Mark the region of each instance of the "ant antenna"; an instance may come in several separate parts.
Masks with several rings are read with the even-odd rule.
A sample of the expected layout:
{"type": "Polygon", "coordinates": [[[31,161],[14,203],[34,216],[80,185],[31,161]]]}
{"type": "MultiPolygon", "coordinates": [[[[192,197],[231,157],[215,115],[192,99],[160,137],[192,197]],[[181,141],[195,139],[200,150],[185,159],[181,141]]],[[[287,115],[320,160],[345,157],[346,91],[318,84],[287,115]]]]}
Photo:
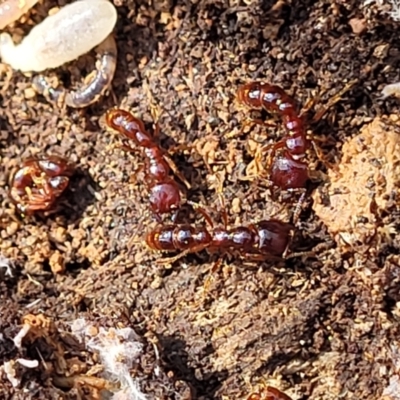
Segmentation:
{"type": "Polygon", "coordinates": [[[334,105],[341,100],[342,96],[354,86],[359,80],[357,78],[352,80],[345,85],[343,89],[342,89],[329,99],[326,105],[321,108],[312,119],[312,122],[317,122],[321,120],[321,119],[325,114],[328,110],[330,108],[334,105]]]}
{"type": "Polygon", "coordinates": [[[210,216],[203,206],[199,203],[188,200],[187,203],[188,204],[190,205],[203,216],[206,221],[210,227],[212,230],[214,226],[214,225],[210,216]]]}

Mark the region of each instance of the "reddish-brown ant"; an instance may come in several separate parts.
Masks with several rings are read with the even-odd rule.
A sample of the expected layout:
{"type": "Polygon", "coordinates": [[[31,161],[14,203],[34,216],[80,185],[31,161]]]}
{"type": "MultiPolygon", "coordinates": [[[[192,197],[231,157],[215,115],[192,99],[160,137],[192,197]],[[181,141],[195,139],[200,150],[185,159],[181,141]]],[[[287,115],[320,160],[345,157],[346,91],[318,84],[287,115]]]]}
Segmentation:
{"type": "MultiPolygon", "coordinates": [[[[239,226],[232,228],[228,228],[228,217],[222,189],[223,184],[218,176],[214,176],[218,182],[217,193],[222,213],[223,227],[215,227],[211,217],[202,205],[191,201],[186,202],[202,215],[209,227],[184,224],[180,225],[174,224],[162,225],[147,233],[145,240],[149,248],[153,250],[166,252],[179,251],[178,255],[158,260],[159,264],[170,264],[191,253],[195,253],[205,250],[212,252],[219,251],[225,253],[233,251],[250,261],[264,261],[269,259],[286,258],[306,255],[310,253],[294,253],[287,256],[287,252],[293,236],[293,232],[301,211],[301,206],[305,198],[305,193],[300,197],[292,217],[293,224],[287,223],[277,219],[263,220],[247,226],[239,226]]],[[[206,162],[207,168],[212,175],[210,165],[206,162]]]]}
{"type": "Polygon", "coordinates": [[[255,393],[250,394],[247,398],[247,400],[291,400],[291,398],[287,395],[278,389],[274,387],[270,386],[268,386],[263,389],[255,393]]]}
{"type": "Polygon", "coordinates": [[[281,150],[274,158],[269,172],[271,182],[281,188],[285,189],[304,188],[309,177],[308,166],[304,159],[309,145],[304,125],[303,119],[299,114],[296,108],[295,101],[281,88],[277,86],[262,82],[252,82],[241,86],[238,90],[238,97],[239,101],[252,109],[263,109],[275,115],[281,116],[287,133],[279,142],[272,147],[274,155],[277,150],[281,150]]]}
{"type": "Polygon", "coordinates": [[[21,213],[28,215],[38,211],[47,211],[52,208],[57,198],[62,194],[69,184],[69,178],[74,174],[74,166],[65,159],[59,156],[53,155],[48,156],[42,156],[29,158],[23,161],[21,166],[12,176],[10,182],[10,197],[13,202],[21,213]]]}
{"type": "Polygon", "coordinates": [[[201,226],[171,224],[159,226],[146,234],[146,243],[151,250],[170,252],[175,251],[181,251],[176,256],[159,260],[159,264],[172,263],[190,253],[195,253],[206,249],[211,252],[218,251],[237,251],[241,256],[255,260],[263,260],[275,257],[283,257],[287,250],[292,236],[293,226],[277,219],[263,220],[248,226],[240,226],[228,229],[228,219],[224,200],[222,194],[222,182],[219,182],[219,187],[217,193],[223,213],[223,227],[216,227],[207,211],[199,204],[189,201],[187,202],[196,210],[202,214],[209,227],[201,226]]]}
{"type": "MultiPolygon", "coordinates": [[[[191,187],[176,169],[176,167],[166,154],[164,150],[159,147],[154,138],[146,130],[142,121],[135,117],[130,113],[121,109],[112,109],[107,112],[105,119],[107,126],[123,135],[134,142],[137,146],[142,148],[146,159],[145,180],[148,186],[151,209],[158,218],[162,214],[177,211],[181,204],[181,196],[179,184],[171,177],[171,168],[187,186],[191,187]]],[[[129,150],[134,151],[132,147],[128,147],[129,150]]],[[[155,134],[158,135],[158,126],[155,134]]]]}
{"type": "Polygon", "coordinates": [[[161,260],[162,263],[172,263],[184,256],[190,253],[195,253],[206,249],[210,251],[223,251],[236,250],[243,256],[258,260],[273,257],[281,257],[286,251],[291,237],[292,225],[278,220],[263,220],[248,226],[240,226],[229,229],[225,227],[215,227],[208,216],[206,219],[211,228],[188,225],[162,225],[149,232],[146,236],[146,242],[150,249],[161,251],[181,251],[177,256],[161,260]]]}
{"type": "MultiPolygon", "coordinates": [[[[309,177],[309,173],[308,164],[305,158],[307,150],[310,144],[305,127],[305,122],[303,116],[298,112],[294,99],[278,86],[256,81],[241,86],[238,90],[237,96],[239,101],[252,109],[264,110],[272,114],[282,118],[286,132],[286,134],[279,142],[272,146],[272,163],[269,169],[269,178],[272,183],[283,189],[291,189],[304,188],[309,177]]],[[[327,102],[326,106],[321,108],[314,116],[312,121],[315,122],[319,121],[328,109],[340,100],[342,95],[352,87],[358,80],[354,80],[350,82],[327,102]]]]}

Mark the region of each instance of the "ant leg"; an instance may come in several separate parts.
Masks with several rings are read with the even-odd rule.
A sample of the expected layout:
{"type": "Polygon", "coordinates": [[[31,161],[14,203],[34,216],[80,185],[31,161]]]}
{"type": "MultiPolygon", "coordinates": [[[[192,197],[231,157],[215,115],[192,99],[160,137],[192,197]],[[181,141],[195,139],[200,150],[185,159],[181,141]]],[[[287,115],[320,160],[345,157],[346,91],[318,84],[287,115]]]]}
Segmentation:
{"type": "Polygon", "coordinates": [[[270,143],[265,145],[258,149],[253,160],[244,168],[245,171],[242,170],[239,176],[239,180],[246,181],[252,181],[256,180],[261,181],[265,181],[268,188],[272,186],[272,183],[268,177],[273,164],[273,160],[277,151],[285,145],[282,138],[278,143],[270,143]],[[266,166],[263,165],[263,153],[271,150],[269,154],[266,162],[266,166]]]}
{"type": "Polygon", "coordinates": [[[315,257],[317,256],[315,252],[316,251],[309,251],[290,253],[292,254],[287,255],[287,251],[286,249],[283,258],[286,260],[293,258],[304,257],[315,257]]]}
{"type": "MultiPolygon", "coordinates": [[[[306,192],[303,192],[300,197],[295,207],[292,218],[292,222],[293,226],[296,226],[299,220],[300,214],[302,210],[302,206],[305,200],[306,194],[306,192]]],[[[292,255],[293,253],[288,256],[289,249],[293,239],[294,235],[294,230],[290,230],[292,231],[289,234],[289,239],[286,247],[282,255],[283,260],[284,259],[293,258],[292,255]]]]}
{"type": "MultiPolygon", "coordinates": [[[[192,188],[190,184],[179,170],[176,165],[175,163],[170,156],[165,150],[163,155],[169,166],[176,176],[183,182],[185,186],[189,189],[192,188]]],[[[156,121],[155,126],[153,133],[153,137],[155,140],[158,139],[160,131],[160,124],[156,121]]],[[[182,145],[185,147],[181,147],[181,145],[180,145],[175,148],[168,150],[173,153],[179,150],[184,149],[190,148],[186,146],[188,145],[182,145]]]]}
{"type": "Polygon", "coordinates": [[[257,118],[254,119],[252,118],[244,122],[244,124],[246,124],[250,125],[254,124],[266,127],[275,127],[278,125],[275,123],[271,124],[261,119],[257,118]]]}
{"type": "Polygon", "coordinates": [[[261,126],[274,128],[278,125],[275,123],[270,123],[258,118],[249,118],[242,122],[242,126],[239,132],[235,133],[228,133],[224,135],[225,137],[229,139],[237,137],[242,136],[244,132],[246,126],[261,125],[261,126]]]}
{"type": "Polygon", "coordinates": [[[269,257],[263,254],[251,253],[246,253],[241,256],[242,259],[250,262],[251,263],[257,263],[262,262],[269,258],[269,257]]]}
{"type": "Polygon", "coordinates": [[[320,102],[321,96],[322,95],[318,94],[317,95],[308,99],[306,103],[302,108],[300,112],[299,117],[302,118],[317,104],[320,102]]]}
{"type": "MultiPolygon", "coordinates": [[[[180,210],[178,209],[174,211],[173,212],[171,218],[171,222],[175,224],[177,223],[178,218],[180,210]]],[[[162,221],[161,217],[159,216],[158,215],[159,219],[160,224],[162,221]]]]}
{"type": "Polygon", "coordinates": [[[259,263],[267,261],[272,262],[277,262],[277,263],[282,261],[283,257],[264,254],[258,253],[245,253],[240,255],[240,257],[243,261],[243,265],[252,266],[250,267],[258,266],[259,263]]]}
{"type": "Polygon", "coordinates": [[[181,143],[176,145],[175,145],[169,148],[168,150],[168,154],[174,154],[178,152],[181,152],[187,150],[191,150],[195,147],[191,145],[189,145],[186,143],[181,143]]]}
{"type": "Polygon", "coordinates": [[[276,143],[267,145],[263,148],[264,151],[272,147],[271,154],[270,152],[269,158],[271,159],[276,156],[275,155],[277,151],[285,147],[285,145],[284,138],[283,138],[276,143]]]}
{"type": "Polygon", "coordinates": [[[124,143],[125,144],[118,144],[114,145],[116,149],[117,148],[123,150],[127,152],[134,153],[140,153],[141,151],[140,149],[132,147],[131,146],[124,143]]]}
{"type": "Polygon", "coordinates": [[[343,89],[342,89],[338,92],[332,97],[328,100],[327,104],[320,109],[313,118],[311,122],[317,122],[321,120],[321,119],[328,110],[330,108],[334,105],[341,100],[342,96],[354,86],[358,81],[358,79],[353,79],[345,85],[343,89]]]}
{"type": "Polygon", "coordinates": [[[209,292],[209,288],[213,279],[215,274],[220,267],[222,262],[222,257],[219,257],[216,262],[215,262],[211,268],[210,272],[208,273],[203,286],[204,291],[203,296],[203,300],[205,297],[209,292]]]}
{"type": "MultiPolygon", "coordinates": [[[[139,221],[138,225],[134,231],[131,237],[132,238],[128,240],[127,247],[128,249],[132,249],[134,246],[135,245],[141,244],[143,243],[143,239],[141,234],[143,231],[143,222],[144,218],[141,218],[139,221]]],[[[148,216],[149,213],[147,212],[146,211],[145,216],[148,216]]]]}
{"type": "Polygon", "coordinates": [[[240,171],[238,179],[242,181],[252,181],[256,179],[263,178],[268,175],[268,166],[266,169],[263,165],[263,154],[272,148],[272,157],[270,154],[267,164],[269,165],[271,164],[271,160],[275,154],[275,149],[276,143],[271,143],[265,145],[258,149],[252,161],[240,171]],[[263,172],[267,172],[266,174],[263,172]]]}
{"type": "Polygon", "coordinates": [[[222,182],[218,177],[219,183],[217,190],[217,195],[219,199],[220,204],[222,211],[222,218],[225,230],[228,226],[228,217],[226,205],[225,200],[223,194],[223,190],[222,186],[223,184],[222,182]]]}
{"type": "Polygon", "coordinates": [[[202,215],[212,230],[214,227],[214,225],[210,216],[202,205],[198,203],[188,200],[187,203],[191,205],[195,210],[202,214],[202,215]]]}
{"type": "Polygon", "coordinates": [[[286,247],[283,253],[282,254],[282,259],[286,260],[287,259],[292,258],[291,255],[296,253],[291,253],[288,257],[288,254],[290,250],[290,246],[293,240],[294,234],[292,230],[289,235],[289,239],[286,247]]]}
{"type": "Polygon", "coordinates": [[[187,188],[187,189],[191,189],[191,185],[186,179],[183,175],[178,169],[175,163],[170,156],[166,153],[164,153],[164,157],[168,164],[171,169],[177,177],[181,180],[187,188]]]}
{"type": "Polygon", "coordinates": [[[320,243],[315,246],[312,250],[300,252],[292,253],[286,256],[285,259],[295,258],[300,257],[304,257],[308,258],[311,257],[320,259],[320,258],[324,253],[328,253],[329,250],[333,248],[334,244],[333,242],[329,243],[320,243]],[[316,254],[320,252],[320,251],[324,251],[323,252],[322,254],[316,254]]]}
{"type": "Polygon", "coordinates": [[[272,147],[272,149],[268,157],[266,170],[269,175],[273,165],[273,160],[278,150],[279,150],[285,147],[284,137],[278,142],[274,144],[268,146],[272,147]]]}
{"type": "MultiPolygon", "coordinates": [[[[175,153],[179,151],[186,150],[190,150],[192,147],[186,144],[180,144],[178,145],[177,145],[168,149],[168,153],[174,154],[175,153]]],[[[153,138],[156,140],[158,140],[161,128],[160,129],[160,125],[157,121],[155,124],[154,122],[153,138]]]]}
{"type": "Polygon", "coordinates": [[[329,169],[335,169],[336,167],[335,165],[328,161],[315,141],[312,139],[310,141],[313,147],[315,153],[318,159],[329,169]]]}
{"type": "Polygon", "coordinates": [[[178,254],[176,256],[168,257],[156,260],[156,264],[161,265],[173,264],[173,263],[191,253],[196,253],[201,251],[207,248],[209,244],[202,244],[189,249],[185,249],[187,250],[182,251],[178,254]]]}
{"type": "Polygon", "coordinates": [[[160,126],[159,122],[155,122],[154,124],[153,137],[154,139],[158,139],[160,132],[160,126]]]}

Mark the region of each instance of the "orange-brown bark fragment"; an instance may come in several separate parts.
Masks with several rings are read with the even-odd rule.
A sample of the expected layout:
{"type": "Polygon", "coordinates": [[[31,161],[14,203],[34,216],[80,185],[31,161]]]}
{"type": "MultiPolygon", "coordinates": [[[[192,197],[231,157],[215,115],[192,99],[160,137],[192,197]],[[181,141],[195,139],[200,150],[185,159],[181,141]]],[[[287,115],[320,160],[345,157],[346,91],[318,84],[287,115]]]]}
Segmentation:
{"type": "Polygon", "coordinates": [[[380,216],[388,207],[389,201],[393,201],[398,193],[400,177],[400,129],[397,122],[397,116],[392,118],[377,118],[362,130],[360,134],[352,138],[343,145],[343,156],[337,169],[329,171],[330,185],[314,193],[314,209],[317,215],[324,223],[337,242],[345,249],[349,246],[361,250],[366,246],[370,248],[384,230],[377,228],[380,224],[380,216]]]}

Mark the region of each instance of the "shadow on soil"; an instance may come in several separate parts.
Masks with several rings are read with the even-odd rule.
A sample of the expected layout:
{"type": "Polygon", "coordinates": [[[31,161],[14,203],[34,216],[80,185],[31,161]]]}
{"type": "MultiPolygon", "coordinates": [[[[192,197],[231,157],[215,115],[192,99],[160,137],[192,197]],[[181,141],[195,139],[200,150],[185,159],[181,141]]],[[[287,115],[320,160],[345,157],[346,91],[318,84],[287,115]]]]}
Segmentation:
{"type": "MultiPolygon", "coordinates": [[[[228,375],[227,371],[218,372],[211,374],[205,375],[203,379],[198,379],[194,368],[190,366],[190,358],[187,350],[188,344],[183,340],[174,336],[159,336],[160,352],[161,358],[164,363],[164,367],[171,370],[174,373],[175,379],[184,381],[188,383],[192,390],[193,399],[204,398],[209,399],[213,399],[216,397],[216,393],[223,381],[227,379],[228,375]]],[[[215,351],[211,345],[205,349],[205,357],[215,351]]]]}

